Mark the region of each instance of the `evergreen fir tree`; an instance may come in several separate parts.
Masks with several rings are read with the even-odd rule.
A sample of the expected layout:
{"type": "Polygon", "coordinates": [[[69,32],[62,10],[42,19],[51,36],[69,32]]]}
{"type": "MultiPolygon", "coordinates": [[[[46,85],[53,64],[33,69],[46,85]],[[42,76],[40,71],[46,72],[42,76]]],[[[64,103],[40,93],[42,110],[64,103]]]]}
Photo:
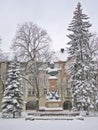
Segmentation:
{"type": "Polygon", "coordinates": [[[22,98],[23,94],[21,85],[20,70],[20,65],[16,58],[15,58],[13,62],[9,65],[9,69],[7,73],[7,77],[5,85],[5,89],[2,101],[3,105],[2,106],[2,117],[5,118],[13,117],[14,118],[20,116],[21,116],[23,102],[22,98]]]}
{"type": "Polygon", "coordinates": [[[91,34],[89,31],[89,27],[91,27],[91,25],[88,20],[89,19],[86,15],[82,13],[81,5],[79,2],[78,4],[75,11],[74,12],[74,16],[70,25],[69,26],[68,30],[72,32],[72,33],[68,35],[68,38],[71,40],[68,42],[69,48],[69,53],[71,60],[72,58],[72,63],[70,67],[70,73],[71,77],[70,82],[72,90],[72,98],[73,108],[75,108],[77,110],[88,110],[90,107],[95,108],[97,103],[97,97],[98,99],[97,92],[98,92],[96,86],[95,76],[94,69],[94,63],[92,59],[91,51],[89,45],[89,40],[92,35],[91,34]]]}

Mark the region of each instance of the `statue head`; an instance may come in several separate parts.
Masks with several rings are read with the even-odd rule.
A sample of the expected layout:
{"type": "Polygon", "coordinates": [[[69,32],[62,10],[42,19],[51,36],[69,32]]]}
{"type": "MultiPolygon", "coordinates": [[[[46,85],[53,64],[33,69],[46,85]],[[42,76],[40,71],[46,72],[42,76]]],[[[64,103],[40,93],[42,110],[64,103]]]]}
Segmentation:
{"type": "Polygon", "coordinates": [[[55,67],[54,62],[50,62],[49,67],[46,72],[48,74],[51,76],[55,76],[58,72],[58,71],[55,67]]]}
{"type": "Polygon", "coordinates": [[[54,62],[50,62],[50,68],[53,69],[54,69],[55,65],[54,67],[54,62]]]}

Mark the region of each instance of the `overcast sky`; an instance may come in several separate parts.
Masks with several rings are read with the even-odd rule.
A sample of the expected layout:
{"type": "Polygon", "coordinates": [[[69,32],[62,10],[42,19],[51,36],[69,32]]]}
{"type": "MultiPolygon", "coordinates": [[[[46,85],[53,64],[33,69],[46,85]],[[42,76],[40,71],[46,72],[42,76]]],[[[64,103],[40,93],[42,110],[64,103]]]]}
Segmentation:
{"type": "MultiPolygon", "coordinates": [[[[47,31],[52,40],[52,49],[57,50],[64,47],[65,49],[68,38],[65,36],[69,33],[67,30],[68,26],[71,21],[73,16],[73,12],[75,9],[79,0],[0,0],[0,34],[2,41],[2,48],[4,51],[8,51],[13,39],[17,28],[17,24],[22,24],[25,22],[27,22],[32,21],[32,22],[37,24],[41,27],[47,31]]],[[[90,19],[89,20],[92,25],[91,30],[93,32],[98,32],[98,0],[80,0],[81,5],[82,3],[83,12],[88,15],[90,19]]]]}

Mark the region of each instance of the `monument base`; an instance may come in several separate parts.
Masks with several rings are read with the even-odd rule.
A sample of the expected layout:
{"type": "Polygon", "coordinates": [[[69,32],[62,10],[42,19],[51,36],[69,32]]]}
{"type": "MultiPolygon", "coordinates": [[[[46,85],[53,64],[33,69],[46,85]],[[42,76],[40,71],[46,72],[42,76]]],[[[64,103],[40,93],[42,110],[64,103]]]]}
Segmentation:
{"type": "Polygon", "coordinates": [[[45,105],[45,111],[62,111],[63,109],[61,105],[61,101],[54,101],[50,102],[52,101],[47,101],[45,105]]]}

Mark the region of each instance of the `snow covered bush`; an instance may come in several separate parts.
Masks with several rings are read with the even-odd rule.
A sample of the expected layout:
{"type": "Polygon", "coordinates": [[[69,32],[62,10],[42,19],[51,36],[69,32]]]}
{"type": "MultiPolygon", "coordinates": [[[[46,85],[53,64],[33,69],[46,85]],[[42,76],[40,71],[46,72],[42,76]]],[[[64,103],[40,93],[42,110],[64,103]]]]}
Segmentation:
{"type": "Polygon", "coordinates": [[[20,65],[16,58],[15,58],[13,62],[9,65],[9,71],[8,69],[7,74],[5,86],[5,90],[3,95],[2,104],[3,102],[2,109],[2,117],[4,118],[8,118],[12,117],[14,118],[20,116],[21,116],[23,102],[22,97],[23,95],[21,83],[20,70],[20,65]]]}

